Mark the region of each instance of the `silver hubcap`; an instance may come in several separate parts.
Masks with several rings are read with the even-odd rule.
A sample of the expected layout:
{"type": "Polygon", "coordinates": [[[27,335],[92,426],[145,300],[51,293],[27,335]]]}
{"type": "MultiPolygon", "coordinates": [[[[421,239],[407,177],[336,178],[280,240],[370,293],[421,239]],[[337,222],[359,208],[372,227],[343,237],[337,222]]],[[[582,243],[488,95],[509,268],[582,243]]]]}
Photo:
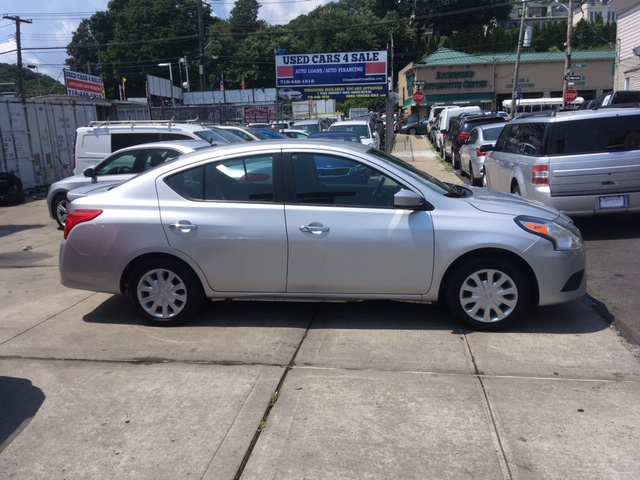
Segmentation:
{"type": "Polygon", "coordinates": [[[64,225],[66,224],[68,213],[68,206],[69,202],[66,200],[62,200],[57,204],[56,211],[56,215],[61,224],[64,225]]]}
{"type": "Polygon", "coordinates": [[[143,309],[150,315],[158,319],[169,319],[176,316],[183,310],[186,305],[187,299],[187,288],[181,279],[174,272],[164,269],[155,269],[146,273],[140,280],[137,287],[137,294],[138,300],[143,309]]]}
{"type": "Polygon", "coordinates": [[[479,322],[490,323],[502,320],[511,314],[517,305],[518,301],[518,292],[514,281],[503,272],[491,269],[486,269],[472,273],[463,283],[459,295],[461,305],[465,312],[473,319],[479,322]]]}

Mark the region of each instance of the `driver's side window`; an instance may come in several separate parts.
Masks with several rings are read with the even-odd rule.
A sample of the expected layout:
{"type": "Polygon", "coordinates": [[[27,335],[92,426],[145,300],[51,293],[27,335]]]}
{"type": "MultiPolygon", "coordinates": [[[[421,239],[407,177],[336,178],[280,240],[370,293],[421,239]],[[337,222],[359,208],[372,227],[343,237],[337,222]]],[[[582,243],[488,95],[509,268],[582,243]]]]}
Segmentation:
{"type": "Polygon", "coordinates": [[[134,168],[138,152],[134,151],[135,152],[124,152],[121,154],[115,155],[98,165],[94,171],[94,175],[98,176],[107,175],[135,173],[134,168]]]}

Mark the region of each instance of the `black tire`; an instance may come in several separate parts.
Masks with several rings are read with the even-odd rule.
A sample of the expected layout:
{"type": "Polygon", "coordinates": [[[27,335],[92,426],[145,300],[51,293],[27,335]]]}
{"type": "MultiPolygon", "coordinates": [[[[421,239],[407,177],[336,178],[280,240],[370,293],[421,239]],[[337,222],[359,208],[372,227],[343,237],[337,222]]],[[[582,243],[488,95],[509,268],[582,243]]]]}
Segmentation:
{"type": "Polygon", "coordinates": [[[482,177],[479,179],[475,178],[473,169],[472,162],[469,162],[469,175],[471,183],[473,186],[482,187],[484,183],[484,181],[482,177]]]}
{"type": "Polygon", "coordinates": [[[410,128],[408,133],[412,135],[418,134],[417,133],[417,129],[413,128],[410,128]]]}
{"type": "Polygon", "coordinates": [[[511,264],[499,258],[482,259],[472,260],[458,268],[452,275],[447,286],[445,299],[451,314],[466,326],[474,330],[487,331],[497,331],[506,329],[519,319],[530,304],[530,287],[525,277],[511,264]]]}
{"type": "Polygon", "coordinates": [[[64,228],[68,214],[68,208],[70,203],[67,198],[65,193],[59,193],[53,199],[51,207],[53,215],[56,221],[63,230],[64,228]]]}
{"type": "Polygon", "coordinates": [[[9,173],[0,173],[0,206],[10,206],[20,204],[25,202],[26,198],[20,178],[13,174],[9,173]]]}
{"type": "Polygon", "coordinates": [[[511,193],[516,195],[521,196],[521,192],[520,188],[518,184],[515,184],[512,188],[512,189],[511,193]]]}
{"type": "Polygon", "coordinates": [[[166,258],[159,258],[145,261],[134,269],[127,285],[127,293],[137,312],[146,322],[155,326],[174,326],[182,324],[192,318],[200,310],[205,298],[202,286],[198,278],[191,269],[177,260],[166,258]]]}
{"type": "Polygon", "coordinates": [[[451,160],[452,166],[455,169],[460,169],[460,162],[452,148],[451,160]]]}

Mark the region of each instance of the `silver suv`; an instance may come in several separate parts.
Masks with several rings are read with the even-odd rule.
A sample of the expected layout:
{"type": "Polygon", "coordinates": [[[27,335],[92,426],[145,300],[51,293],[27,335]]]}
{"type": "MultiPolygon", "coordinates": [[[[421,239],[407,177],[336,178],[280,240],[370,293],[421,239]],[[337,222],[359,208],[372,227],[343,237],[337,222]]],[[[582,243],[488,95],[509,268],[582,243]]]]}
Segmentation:
{"type": "Polygon", "coordinates": [[[526,114],[506,124],[492,151],[488,152],[485,161],[488,188],[513,193],[553,206],[573,217],[625,212],[640,212],[640,108],[616,108],[610,107],[597,110],[553,111],[526,114]]]}

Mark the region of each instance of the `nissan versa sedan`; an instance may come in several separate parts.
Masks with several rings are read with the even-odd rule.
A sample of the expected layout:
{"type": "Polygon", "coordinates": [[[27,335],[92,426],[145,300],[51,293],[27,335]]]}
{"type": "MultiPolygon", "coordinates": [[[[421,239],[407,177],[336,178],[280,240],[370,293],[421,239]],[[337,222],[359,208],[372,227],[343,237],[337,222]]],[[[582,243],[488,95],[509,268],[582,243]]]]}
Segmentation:
{"type": "Polygon", "coordinates": [[[138,313],[152,325],[176,325],[191,319],[207,299],[268,298],[285,300],[346,301],[379,299],[446,304],[452,315],[468,327],[480,330],[499,330],[510,326],[533,305],[550,305],[579,298],[586,292],[585,247],[580,233],[569,218],[552,208],[512,195],[479,188],[444,183],[398,158],[359,143],[312,140],[277,140],[230,145],[191,154],[159,166],[109,190],[72,201],[60,249],[61,283],[68,287],[128,296],[138,313]],[[367,170],[366,181],[348,172],[367,170]],[[326,164],[340,166],[327,172],[326,164]]]}

